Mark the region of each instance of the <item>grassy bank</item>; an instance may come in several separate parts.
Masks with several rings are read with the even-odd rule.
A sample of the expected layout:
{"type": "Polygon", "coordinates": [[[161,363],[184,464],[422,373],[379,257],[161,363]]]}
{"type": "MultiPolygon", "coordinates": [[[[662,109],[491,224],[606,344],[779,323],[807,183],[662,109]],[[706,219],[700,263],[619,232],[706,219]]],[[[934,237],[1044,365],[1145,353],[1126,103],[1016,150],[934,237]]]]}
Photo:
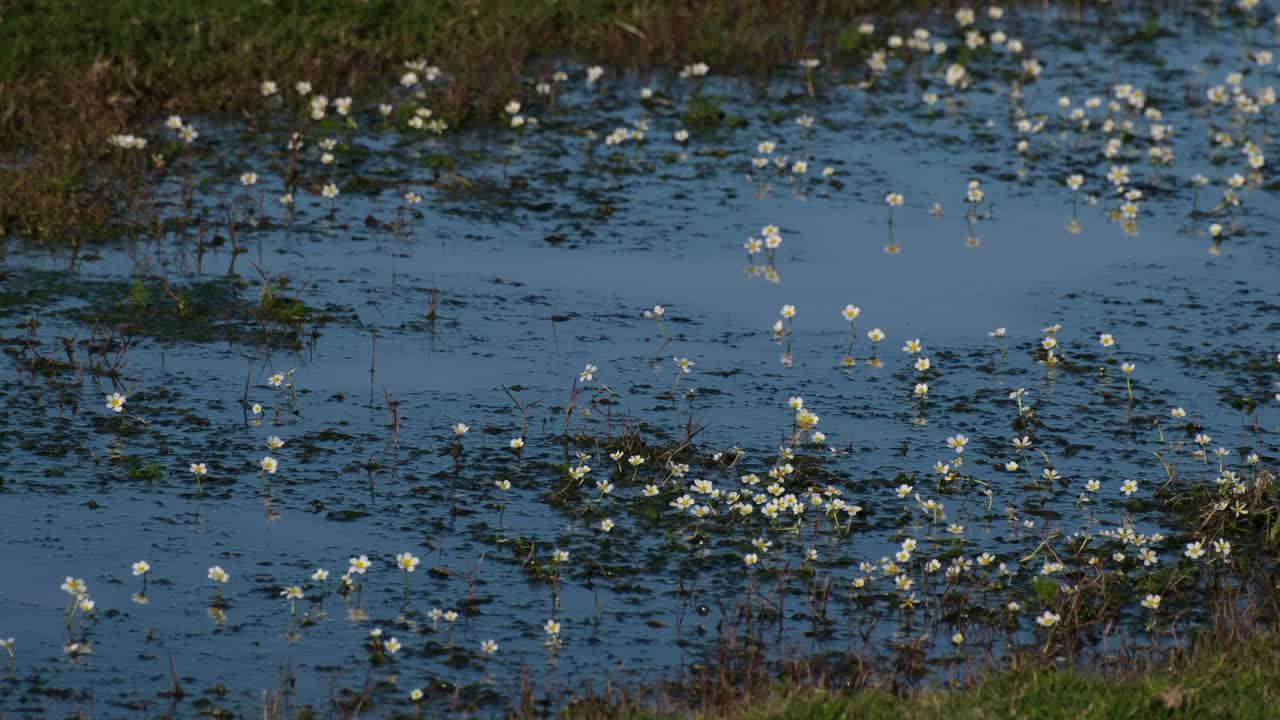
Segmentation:
{"type": "Polygon", "coordinates": [[[916,12],[949,2],[772,0],[445,0],[418,3],[381,0],[120,0],[115,2],[20,0],[0,4],[0,135],[6,139],[0,166],[0,231],[48,238],[76,229],[100,228],[112,219],[112,190],[105,139],[114,132],[137,132],[169,113],[249,113],[254,106],[259,82],[273,78],[283,89],[304,78],[329,96],[380,92],[403,61],[423,57],[446,71],[436,110],[453,123],[497,109],[519,83],[554,58],[575,57],[621,69],[702,61],[743,74],[764,73],[777,64],[811,54],[829,58],[847,24],[885,11],[916,12]]]}
{"type": "Polygon", "coordinates": [[[1030,668],[999,673],[971,689],[930,691],[904,698],[885,691],[866,689],[854,692],[783,687],[698,712],[679,709],[667,699],[656,704],[668,706],[661,712],[651,711],[654,698],[581,703],[569,715],[573,717],[608,717],[641,720],[693,716],[709,720],[727,718],[758,720],[781,718],[831,719],[854,718],[905,720],[949,720],[955,718],[1118,718],[1144,719],[1187,718],[1274,718],[1280,705],[1280,637],[1268,633],[1257,635],[1230,650],[1204,649],[1187,658],[1113,676],[1030,668]]]}

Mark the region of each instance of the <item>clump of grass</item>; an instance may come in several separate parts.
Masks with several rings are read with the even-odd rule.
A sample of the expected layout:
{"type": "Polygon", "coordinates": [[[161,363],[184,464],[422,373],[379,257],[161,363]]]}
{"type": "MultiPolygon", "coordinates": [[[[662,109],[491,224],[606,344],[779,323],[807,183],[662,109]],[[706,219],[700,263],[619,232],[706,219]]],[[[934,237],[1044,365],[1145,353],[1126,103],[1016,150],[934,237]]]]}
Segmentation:
{"type": "Polygon", "coordinates": [[[1119,717],[1145,719],[1195,717],[1269,718],[1280,697],[1280,645],[1273,634],[1262,634],[1230,646],[1208,644],[1190,654],[1139,671],[1133,668],[1110,674],[1025,667],[995,674],[976,687],[928,689],[903,695],[881,687],[814,685],[798,672],[763,686],[761,695],[739,696],[695,712],[684,701],[690,688],[682,686],[656,687],[641,693],[616,689],[607,696],[584,699],[570,706],[564,717],[651,719],[675,717],[764,719],[769,718],[849,718],[923,720],[964,717],[1027,717],[1042,718],[1119,717]]]}
{"type": "Polygon", "coordinates": [[[688,127],[705,129],[718,127],[724,124],[732,125],[742,123],[741,119],[728,117],[722,108],[722,103],[719,99],[698,96],[691,99],[689,106],[683,117],[685,123],[688,127]]]}

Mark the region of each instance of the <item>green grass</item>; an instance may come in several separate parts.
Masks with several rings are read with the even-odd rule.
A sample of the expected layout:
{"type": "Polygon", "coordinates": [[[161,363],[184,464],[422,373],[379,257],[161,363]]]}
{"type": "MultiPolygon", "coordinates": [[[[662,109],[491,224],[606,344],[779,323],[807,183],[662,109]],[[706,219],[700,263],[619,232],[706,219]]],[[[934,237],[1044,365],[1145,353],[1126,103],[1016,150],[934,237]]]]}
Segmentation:
{"type": "Polygon", "coordinates": [[[1175,718],[1233,718],[1270,720],[1280,715],[1280,638],[1268,632],[1229,652],[1201,652],[1192,659],[1115,676],[1043,669],[1025,669],[1000,672],[968,690],[931,690],[904,698],[878,689],[853,692],[779,687],[761,697],[739,698],[710,710],[655,713],[644,709],[644,702],[617,704],[585,702],[565,714],[569,717],[606,717],[647,720],[694,716],[706,720],[725,718],[764,720],[799,718],[814,720],[865,718],[872,720],[952,720],[956,718],[1024,719],[1127,718],[1137,720],[1175,718]]]}

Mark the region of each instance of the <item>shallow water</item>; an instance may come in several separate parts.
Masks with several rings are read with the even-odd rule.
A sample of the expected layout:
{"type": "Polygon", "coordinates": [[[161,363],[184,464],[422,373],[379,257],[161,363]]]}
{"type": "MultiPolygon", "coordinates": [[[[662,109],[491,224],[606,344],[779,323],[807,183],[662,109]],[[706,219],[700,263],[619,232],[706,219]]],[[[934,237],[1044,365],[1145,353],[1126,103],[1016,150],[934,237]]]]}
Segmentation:
{"type": "MultiPolygon", "coordinates": [[[[1242,48],[1274,48],[1275,33],[1226,18],[1216,32],[1191,9],[1163,15],[1161,37],[1119,42],[1144,26],[1140,12],[1074,24],[1052,13],[1024,10],[997,24],[1022,37],[1046,67],[1021,104],[1047,124],[1020,158],[1003,59],[979,60],[964,101],[925,110],[914,70],[892,70],[870,91],[857,88],[861,66],[826,75],[814,101],[790,70],[761,97],[744,81],[712,76],[701,89],[747,126],[693,129],[687,146],[672,141],[692,89],[677,77],[651,78],[673,105],[641,107],[634,77],[586,92],[580,67],[537,128],[449,131],[439,138],[382,131],[372,108],[359,117],[368,130],[309,133],[294,213],[275,204],[290,113],[266,111],[251,135],[219,118],[195,119],[203,137],[157,186],[163,213],[177,217],[186,162],[200,180],[194,212],[212,233],[227,234],[221,202],[263,204],[270,222],[239,223],[241,295],[254,303],[264,274],[284,276],[313,313],[299,326],[301,342],[266,343],[227,279],[227,246],[195,254],[195,225],[138,242],[90,244],[74,255],[6,241],[3,339],[15,370],[3,382],[0,525],[6,528],[0,636],[18,638],[2,686],[4,711],[61,716],[88,705],[105,718],[179,707],[261,713],[262,691],[289,687],[290,704],[318,706],[370,686],[373,713],[409,712],[408,690],[422,687],[433,710],[472,706],[494,714],[514,704],[522,671],[553,706],[585,682],[654,682],[715,659],[717,642],[751,634],[776,658],[846,651],[884,661],[915,636],[931,663],[910,682],[963,678],[990,659],[1043,642],[1033,581],[1050,547],[1080,576],[1092,551],[1067,554],[1066,536],[1090,532],[1102,556],[1122,547],[1098,532],[1130,523],[1173,566],[1193,531],[1164,505],[1162,454],[1185,486],[1214,480],[1218,461],[1192,458],[1192,436],[1202,427],[1245,475],[1248,452],[1275,466],[1278,248],[1266,232],[1278,215],[1265,169],[1242,189],[1243,207],[1209,217],[1229,174],[1248,171],[1238,148],[1213,150],[1208,128],[1228,128],[1270,150],[1268,109],[1244,126],[1203,102],[1204,90],[1241,65],[1242,48]],[[800,443],[786,492],[833,487],[864,510],[841,532],[814,506],[796,520],[732,516],[725,501],[703,522],[668,506],[696,478],[738,491],[747,472],[765,476],[793,431],[792,395],[820,416],[826,444],[800,443]],[[1175,165],[1151,167],[1143,140],[1125,143],[1142,210],[1133,233],[1107,216],[1116,207],[1098,130],[1070,131],[1057,97],[1105,99],[1088,117],[1101,124],[1115,81],[1140,86],[1174,130],[1175,165]],[[26,361],[60,354],[62,337],[90,338],[96,317],[136,339],[115,379],[26,361]],[[975,564],[955,585],[971,591],[965,610],[941,602],[943,571],[924,573],[922,563],[988,552],[1017,573],[1006,581],[975,564]],[[892,555],[905,537],[918,538],[911,593],[938,600],[903,613],[892,574],[856,567],[892,555]],[[575,417],[566,443],[563,417],[576,376],[588,362],[616,396],[575,417]],[[790,158],[809,157],[805,179],[750,167],[756,144],[769,138],[790,158]],[[782,233],[771,282],[741,245],[769,223],[782,233]],[[64,622],[64,576],[84,577],[97,607],[89,619],[64,622]],[[955,459],[946,437],[968,435],[964,472],[941,491],[932,464],[955,459]],[[648,140],[612,148],[585,140],[647,117],[648,140]],[[424,195],[407,240],[388,231],[407,188],[424,195]],[[945,521],[933,523],[895,492],[900,483],[946,504],[945,521]],[[349,557],[366,553],[374,563],[356,592],[336,592],[349,557]],[[932,363],[925,402],[913,399],[912,337],[932,363]],[[392,661],[371,663],[366,641],[374,628],[404,644],[392,661]],[[607,455],[635,431],[648,462],[637,472],[607,455]],[[657,454],[683,444],[689,426],[699,430],[676,460],[692,466],[684,478],[669,478],[657,454]],[[160,277],[199,300],[194,318],[176,318],[160,277]],[[451,155],[461,181],[431,183],[424,157],[451,155]],[[1040,329],[1058,323],[1063,365],[1044,365],[1040,329]],[[521,420],[503,388],[530,405],[524,450],[506,449],[521,420]],[[328,177],[368,184],[329,202],[313,192],[328,177]],[[987,195],[971,230],[962,196],[974,177],[987,195]],[[284,438],[275,475],[258,473],[268,434],[284,438]],[[776,342],[770,329],[784,304],[796,305],[792,334],[776,342]],[[314,141],[329,134],[341,140],[334,167],[322,167],[314,141]],[[565,472],[582,452],[593,469],[578,491],[565,472]],[[842,367],[851,332],[840,309],[859,305],[851,367],[842,367]],[[774,542],[753,571],[742,562],[756,536],[774,542]],[[205,570],[215,564],[232,574],[219,602],[205,570]],[[545,576],[554,547],[570,551],[558,583],[545,576]],[[393,557],[408,550],[423,561],[406,582],[393,557]],[[545,647],[547,618],[563,621],[561,646],[545,647]],[[131,562],[151,562],[144,605],[131,562]],[[893,190],[907,198],[889,226],[884,194],[893,190]],[[1073,171],[1087,178],[1076,204],[1062,180],[1073,171]],[[1026,606],[1013,626],[997,619],[1010,599],[1026,606]],[[1214,254],[1206,227],[1215,220],[1230,230],[1214,254]],[[294,623],[281,588],[303,585],[294,623]],[[210,473],[199,492],[186,466],[205,461],[210,473]],[[642,311],[661,303],[671,340],[642,311]],[[102,405],[111,391],[129,396],[119,417],[102,405]],[[1136,362],[1130,403],[1119,362],[1136,362]],[[293,392],[267,384],[272,373],[289,371],[293,392]],[[432,621],[430,608],[458,609],[457,622],[432,621]],[[616,489],[601,500],[593,484],[613,473],[616,489]],[[425,316],[431,288],[442,291],[435,320],[425,316]],[[470,425],[455,461],[453,423],[470,425]],[[262,175],[251,191],[235,180],[247,168],[262,175]],[[697,363],[676,384],[675,355],[697,363]],[[1066,483],[1039,481],[1048,459],[1066,483]],[[1240,395],[1260,403],[1254,413],[1231,407],[1240,395]],[[318,566],[333,572],[326,584],[306,580],[318,566]],[[887,335],[870,362],[872,327],[887,335]],[[89,643],[89,655],[69,655],[66,642],[89,643]],[[1035,419],[1019,421],[1016,388],[1035,419]],[[802,112],[817,118],[811,131],[793,123],[802,112]],[[1110,354],[1097,344],[1103,331],[1117,339],[1110,354]],[[752,587],[751,626],[739,611],[752,587]],[[171,698],[171,666],[186,694],[171,698]],[[1010,445],[1025,433],[1040,451],[1010,445]],[[396,440],[388,398],[402,421],[396,440]]],[[[1151,641],[1135,599],[1115,634],[1079,650],[1083,660],[1102,660],[1123,639],[1151,641]]],[[[1196,627],[1203,610],[1194,593],[1168,595],[1160,613],[1179,631],[1196,627]]],[[[1147,572],[1130,551],[1126,569],[1139,587],[1147,572]]],[[[953,43],[954,23],[935,17],[928,25],[953,43]]]]}

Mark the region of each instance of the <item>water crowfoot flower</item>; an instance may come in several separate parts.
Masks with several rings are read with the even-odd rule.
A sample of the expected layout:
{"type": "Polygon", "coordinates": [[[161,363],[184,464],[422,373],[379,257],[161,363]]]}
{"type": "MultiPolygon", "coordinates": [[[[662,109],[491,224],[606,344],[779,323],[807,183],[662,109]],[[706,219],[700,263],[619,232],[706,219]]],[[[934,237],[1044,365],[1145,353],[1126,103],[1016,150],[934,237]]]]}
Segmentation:
{"type": "Polygon", "coordinates": [[[151,569],[150,565],[145,559],[132,564],[131,569],[133,576],[143,578],[143,587],[141,593],[145,596],[148,578],[148,574],[151,569]]]}
{"type": "MultiPolygon", "coordinates": [[[[403,570],[404,592],[407,597],[408,591],[408,576],[415,571],[420,562],[419,558],[408,552],[404,552],[395,556],[397,566],[403,570]]],[[[352,567],[354,570],[355,566],[353,563],[352,567]]]]}
{"type": "Polygon", "coordinates": [[[463,437],[470,430],[469,426],[461,422],[457,422],[451,428],[455,441],[452,451],[456,460],[460,460],[461,455],[463,451],[463,437]]]}
{"type": "MultiPolygon", "coordinates": [[[[327,592],[326,582],[330,575],[330,571],[323,568],[318,568],[311,574],[310,579],[320,585],[320,602],[322,605],[327,592]]],[[[319,611],[322,615],[323,610],[319,611]]]]}
{"type": "Polygon", "coordinates": [[[1185,545],[1184,555],[1193,560],[1197,560],[1206,554],[1203,543],[1202,541],[1193,541],[1185,545]]]}
{"type": "Polygon", "coordinates": [[[561,549],[557,549],[552,552],[552,578],[554,582],[558,582],[561,574],[561,566],[568,561],[569,557],[568,551],[561,549]]]}
{"type": "Polygon", "coordinates": [[[408,552],[397,554],[396,558],[397,564],[406,574],[414,572],[416,568],[420,563],[420,559],[408,552]]]}
{"type": "Polygon", "coordinates": [[[371,562],[366,554],[361,556],[349,558],[349,568],[348,573],[357,574],[363,576],[371,566],[371,562]]]}
{"type": "Polygon", "coordinates": [[[88,595],[81,595],[77,600],[77,608],[81,614],[81,625],[82,627],[86,617],[93,612],[96,606],[96,602],[88,595]]]}
{"type": "Polygon", "coordinates": [[[872,343],[871,357],[875,358],[876,354],[876,350],[879,342],[883,341],[886,337],[883,331],[879,328],[874,328],[866,334],[872,343]]]}
{"type": "Polygon", "coordinates": [[[672,337],[663,324],[662,319],[665,313],[665,308],[661,305],[656,305],[651,309],[647,309],[643,311],[643,315],[646,319],[650,319],[654,320],[658,328],[669,341],[672,337]]]}
{"type": "Polygon", "coordinates": [[[202,493],[202,479],[207,475],[208,469],[206,464],[201,462],[202,463],[191,463],[188,470],[195,476],[197,483],[197,491],[202,493]]]}
{"type": "Polygon", "coordinates": [[[673,361],[677,368],[676,379],[672,389],[673,393],[678,386],[680,380],[683,375],[691,373],[692,369],[696,364],[686,357],[673,357],[673,361]]]}
{"type": "Polygon", "coordinates": [[[223,594],[223,587],[229,580],[229,574],[220,566],[215,565],[209,568],[207,572],[208,578],[216,583],[216,602],[220,602],[223,594]]]}
{"type": "Polygon", "coordinates": [[[557,647],[562,643],[560,634],[562,628],[561,623],[553,619],[549,619],[542,625],[547,638],[544,644],[550,647],[557,647]]]}
{"type": "Polygon", "coordinates": [[[894,209],[903,205],[904,199],[901,194],[894,192],[890,192],[885,197],[885,202],[889,209],[888,224],[893,225],[894,209]]]}
{"type": "Polygon", "coordinates": [[[988,336],[996,340],[997,341],[997,345],[1000,351],[1001,357],[1005,357],[1005,350],[1003,344],[1003,339],[1007,333],[1007,329],[1004,327],[997,327],[995,330],[988,332],[988,336]]]}
{"type": "Polygon", "coordinates": [[[324,185],[321,190],[322,196],[331,201],[331,211],[336,209],[336,199],[340,193],[338,186],[334,183],[330,182],[324,185]]]}
{"type": "Polygon", "coordinates": [[[1126,362],[1122,364],[1121,369],[1125,376],[1126,387],[1128,392],[1128,397],[1131,404],[1134,400],[1132,390],[1131,379],[1130,377],[1132,373],[1136,368],[1135,364],[1131,362],[1126,362]]]}
{"type": "Polygon", "coordinates": [[[63,591],[67,593],[70,597],[65,613],[69,624],[72,615],[75,609],[75,604],[78,598],[87,596],[87,585],[83,579],[79,579],[67,576],[64,581],[60,586],[63,591]]]}
{"type": "Polygon", "coordinates": [[[284,588],[281,592],[281,596],[289,600],[290,606],[290,624],[292,626],[296,613],[296,601],[304,596],[301,587],[296,585],[284,588]]]}
{"type": "Polygon", "coordinates": [[[1069,187],[1071,191],[1071,217],[1075,217],[1076,206],[1079,204],[1080,190],[1084,183],[1084,176],[1081,174],[1074,174],[1066,179],[1066,187],[1069,187]]]}
{"type": "Polygon", "coordinates": [[[1109,360],[1111,356],[1111,349],[1114,347],[1115,343],[1113,335],[1109,333],[1102,333],[1099,337],[1099,343],[1103,348],[1107,350],[1109,360]]]}
{"type": "Polygon", "coordinates": [[[127,397],[117,392],[114,392],[106,397],[106,407],[114,412],[118,414],[122,412],[127,401],[127,397]]]}

